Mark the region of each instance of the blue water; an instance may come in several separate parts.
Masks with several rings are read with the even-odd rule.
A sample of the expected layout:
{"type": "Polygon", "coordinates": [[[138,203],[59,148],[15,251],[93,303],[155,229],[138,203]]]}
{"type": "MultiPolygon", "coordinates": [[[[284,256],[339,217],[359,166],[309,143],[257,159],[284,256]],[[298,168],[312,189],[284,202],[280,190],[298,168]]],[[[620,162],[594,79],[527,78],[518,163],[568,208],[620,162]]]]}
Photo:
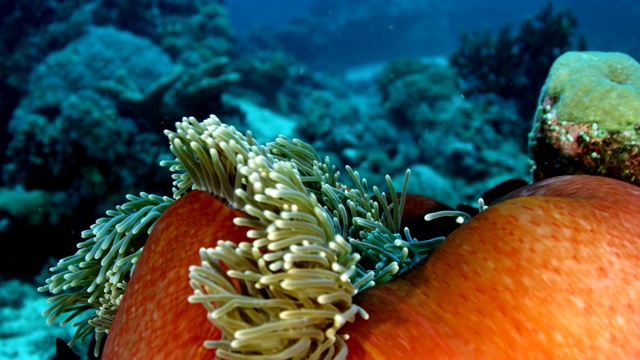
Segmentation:
{"type": "MultiPolygon", "coordinates": [[[[451,205],[472,203],[482,192],[507,179],[529,179],[527,136],[545,74],[532,78],[513,73],[513,83],[522,82],[523,88],[484,91],[471,71],[452,66],[451,57],[465,46],[461,34],[486,31],[494,37],[505,25],[515,37],[522,23],[538,15],[545,4],[538,1],[301,0],[153,1],[47,1],[17,0],[0,4],[0,73],[3,79],[0,88],[0,233],[3,249],[0,255],[0,358],[38,359],[53,356],[55,336],[69,341],[70,330],[47,326],[38,313],[44,309],[45,296],[34,291],[48,275],[47,269],[59,259],[74,253],[82,232],[107,210],[123,202],[125,194],[145,192],[171,196],[171,178],[168,170],[158,166],[159,161],[171,158],[163,132],[184,116],[205,117],[212,113],[242,131],[252,130],[260,142],[269,142],[280,134],[305,140],[340,166],[350,164],[374,184],[384,185],[385,173],[398,185],[407,167],[413,171],[410,189],[451,205]]],[[[640,55],[640,2],[628,0],[552,1],[554,15],[567,9],[576,19],[566,50],[577,49],[582,36],[588,50],[624,52],[638,59],[640,55]]],[[[513,47],[514,57],[526,48],[513,47]]],[[[552,61],[539,65],[548,69],[552,61]]]]}
{"type": "MultiPolygon", "coordinates": [[[[640,46],[640,26],[635,20],[640,14],[639,5],[633,1],[570,0],[541,2],[521,0],[515,1],[466,1],[460,0],[446,1],[398,1],[342,0],[324,1],[304,0],[300,1],[289,0],[262,1],[258,0],[237,0],[228,2],[229,17],[238,34],[242,36],[249,34],[258,26],[265,26],[271,28],[282,28],[287,26],[287,21],[313,11],[315,5],[320,8],[311,16],[326,16],[328,23],[359,4],[375,4],[381,13],[397,4],[403,3],[420,9],[414,14],[416,18],[409,25],[390,22],[371,26],[388,26],[389,36],[404,46],[392,47],[399,50],[391,56],[405,56],[447,54],[454,50],[459,44],[458,37],[461,32],[483,29],[497,29],[506,24],[516,27],[525,19],[532,16],[543,4],[552,3],[556,9],[570,8],[577,17],[580,31],[587,36],[590,50],[636,52],[640,46]],[[399,26],[422,27],[426,30],[417,34],[410,34],[397,30],[399,26]],[[432,41],[433,36],[442,40],[432,41]],[[424,7],[416,4],[432,4],[424,7]]],[[[378,52],[385,52],[390,46],[390,42],[379,42],[375,48],[378,52]]],[[[333,40],[340,43],[345,34],[332,33],[333,40]]],[[[368,38],[367,32],[353,35],[362,38],[368,38]]]]}

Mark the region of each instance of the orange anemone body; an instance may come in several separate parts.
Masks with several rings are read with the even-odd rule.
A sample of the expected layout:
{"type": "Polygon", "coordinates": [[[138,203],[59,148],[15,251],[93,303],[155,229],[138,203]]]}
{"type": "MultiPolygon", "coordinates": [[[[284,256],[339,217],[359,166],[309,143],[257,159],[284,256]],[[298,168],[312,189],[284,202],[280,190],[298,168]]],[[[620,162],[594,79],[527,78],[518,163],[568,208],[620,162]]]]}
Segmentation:
{"type": "Polygon", "coordinates": [[[206,310],[201,306],[188,303],[187,298],[194,293],[189,283],[189,266],[200,264],[199,249],[203,247],[214,247],[219,239],[237,242],[249,240],[244,236],[247,230],[233,224],[233,219],[244,214],[227,206],[215,197],[201,191],[193,191],[178,200],[167,209],[156,223],[136,266],[110,331],[103,353],[103,359],[202,359],[214,357],[215,351],[203,347],[204,340],[220,338],[220,332],[208,321],[206,310]]]}
{"type": "MultiPolygon", "coordinates": [[[[355,297],[355,302],[370,313],[370,319],[348,324],[340,331],[351,336],[347,342],[350,359],[434,358],[439,359],[472,358],[482,359],[555,358],[640,358],[640,271],[640,188],[614,180],[587,176],[560,178],[537,186],[535,191],[522,190],[517,196],[536,195],[505,200],[483,212],[451,234],[427,260],[397,279],[367,290],[355,297]]],[[[231,219],[242,214],[209,195],[195,190],[168,208],[156,224],[137,265],[105,345],[104,359],[178,358],[183,359],[214,358],[214,352],[202,346],[204,340],[219,337],[202,306],[189,304],[186,299],[193,293],[188,280],[188,267],[201,263],[197,251],[202,247],[213,247],[218,239],[246,241],[246,229],[235,226],[231,219]]],[[[406,202],[411,214],[423,204],[415,199],[406,202]]]]}
{"type": "Polygon", "coordinates": [[[425,262],[394,281],[370,289],[357,296],[355,301],[369,312],[372,319],[349,324],[345,330],[352,337],[347,341],[352,359],[430,358],[437,359],[533,359],[636,358],[640,357],[640,257],[640,188],[614,180],[585,176],[555,180],[526,195],[545,195],[511,199],[490,208],[453,232],[425,262]]]}

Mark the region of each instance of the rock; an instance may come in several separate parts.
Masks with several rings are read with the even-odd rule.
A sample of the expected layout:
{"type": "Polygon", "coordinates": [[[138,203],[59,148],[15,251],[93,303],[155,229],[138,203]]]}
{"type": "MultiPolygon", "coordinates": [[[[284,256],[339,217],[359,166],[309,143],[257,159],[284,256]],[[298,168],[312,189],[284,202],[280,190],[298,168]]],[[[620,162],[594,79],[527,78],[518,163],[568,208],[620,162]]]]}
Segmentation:
{"type": "Polygon", "coordinates": [[[530,148],[533,161],[534,181],[560,175],[577,174],[599,175],[618,179],[640,186],[639,172],[640,168],[640,64],[629,56],[621,53],[589,52],[566,52],[554,62],[541,93],[530,139],[530,148]]]}

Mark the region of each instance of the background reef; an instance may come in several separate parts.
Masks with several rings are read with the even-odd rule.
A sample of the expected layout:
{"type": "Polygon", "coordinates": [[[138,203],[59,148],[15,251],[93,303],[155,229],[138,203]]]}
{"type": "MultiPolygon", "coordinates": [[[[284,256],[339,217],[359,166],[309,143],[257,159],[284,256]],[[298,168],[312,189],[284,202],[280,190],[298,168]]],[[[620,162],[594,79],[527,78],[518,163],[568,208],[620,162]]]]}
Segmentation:
{"type": "Polygon", "coordinates": [[[41,358],[51,355],[55,336],[69,338],[67,329],[47,328],[37,313],[44,308],[43,298],[36,295],[34,283],[42,283],[42,272],[61,257],[73,253],[81,232],[130,193],[170,194],[171,180],[168,170],[156,165],[171,156],[163,132],[183,116],[203,118],[213,113],[242,131],[250,129],[264,143],[281,134],[302,139],[340,165],[350,164],[373,184],[382,184],[387,173],[399,184],[406,168],[413,170],[409,191],[427,195],[449,204],[473,203],[483,191],[509,178],[530,179],[527,141],[540,89],[555,58],[567,50],[621,50],[639,59],[640,5],[633,2],[564,1],[540,5],[489,3],[478,9],[474,2],[313,0],[295,1],[98,0],[94,1],[0,0],[0,167],[0,234],[3,249],[0,253],[0,358],[41,358]]]}

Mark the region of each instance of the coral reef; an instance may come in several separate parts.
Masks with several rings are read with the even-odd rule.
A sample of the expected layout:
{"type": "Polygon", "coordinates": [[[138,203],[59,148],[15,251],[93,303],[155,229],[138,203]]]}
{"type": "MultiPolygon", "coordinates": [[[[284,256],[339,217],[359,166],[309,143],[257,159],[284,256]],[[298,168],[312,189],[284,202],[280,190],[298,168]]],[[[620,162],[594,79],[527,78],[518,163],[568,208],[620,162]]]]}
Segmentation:
{"type": "MultiPolygon", "coordinates": [[[[80,230],[91,219],[114,205],[116,201],[145,182],[150,190],[162,188],[167,182],[165,173],[150,169],[168,154],[159,135],[167,119],[174,119],[187,110],[192,114],[205,115],[213,108],[223,113],[228,107],[222,103],[222,94],[232,84],[238,81],[239,75],[228,70],[229,57],[210,55],[228,52],[229,42],[206,45],[189,41],[187,32],[173,33],[174,37],[206,52],[196,53],[186,48],[178,59],[172,59],[163,48],[144,37],[109,26],[89,26],[82,35],[45,57],[30,73],[24,95],[17,102],[7,126],[8,138],[2,176],[4,195],[38,195],[40,206],[32,208],[31,212],[0,208],[1,232],[9,239],[24,237],[41,238],[43,232],[62,239],[66,233],[80,230]],[[30,226],[36,218],[41,219],[39,228],[30,226]]],[[[69,242],[47,242],[36,253],[25,252],[26,243],[12,240],[4,253],[6,260],[0,268],[3,273],[11,269],[22,276],[35,274],[50,256],[58,257],[74,245],[69,242]]],[[[190,34],[201,42],[210,42],[216,36],[203,35],[218,28],[227,41],[230,37],[222,22],[199,27],[201,31],[190,34]]],[[[185,21],[224,18],[225,14],[214,11],[221,6],[212,4],[210,10],[188,15],[185,21]]],[[[172,14],[173,19],[177,21],[178,14],[172,14]]]]}
{"type": "MultiPolygon", "coordinates": [[[[59,51],[52,52],[34,69],[29,78],[29,91],[23,98],[17,110],[19,113],[27,112],[47,115],[59,113],[59,105],[71,95],[81,90],[97,90],[101,83],[126,78],[132,88],[146,89],[161,78],[175,70],[172,59],[160,48],[147,39],[135,35],[112,27],[91,27],[84,35],[59,51]],[[149,63],[154,63],[150,68],[149,63]]],[[[12,121],[8,127],[11,132],[16,121],[12,121]]]]}
{"type": "MultiPolygon", "coordinates": [[[[455,73],[444,58],[432,58],[421,60],[396,60],[370,70],[362,78],[352,81],[312,74],[291,71],[283,84],[284,72],[273,85],[279,96],[287,99],[289,105],[283,115],[296,121],[294,134],[310,144],[321,154],[331,156],[337,164],[359,164],[361,174],[373,181],[383,181],[385,173],[401,174],[406,167],[416,171],[416,180],[410,184],[412,192],[420,192],[451,204],[463,202],[473,203],[481,192],[506,179],[527,177],[526,134],[531,129],[522,129],[522,122],[513,105],[494,95],[480,95],[469,99],[461,97],[455,73]],[[437,187],[420,187],[421,181],[428,182],[435,175],[437,187]],[[489,144],[499,144],[499,149],[494,151],[489,144]],[[464,162],[464,166],[457,166],[457,161],[464,162]]],[[[264,99],[274,94],[256,95],[234,88],[231,92],[240,96],[245,96],[276,111],[282,112],[281,102],[273,103],[264,99]]],[[[251,89],[250,81],[241,80],[240,85],[251,89]]],[[[393,179],[396,186],[401,186],[402,180],[401,176],[393,179]]],[[[273,115],[274,124],[282,123],[273,115]]],[[[254,122],[253,127],[263,126],[254,122]]]]}
{"type": "Polygon", "coordinates": [[[182,1],[166,0],[159,0],[155,1],[145,0],[128,1],[122,0],[103,0],[97,2],[92,12],[93,24],[101,26],[113,26],[133,33],[139,36],[147,38],[159,45],[175,59],[186,54],[198,53],[200,61],[208,58],[227,54],[230,50],[234,36],[226,14],[226,10],[221,1],[204,2],[193,0],[182,1]]]}
{"type": "Polygon", "coordinates": [[[575,45],[577,19],[568,7],[555,13],[550,2],[540,10],[534,17],[522,23],[517,34],[513,34],[508,26],[503,27],[496,36],[490,31],[472,33],[463,35],[459,49],[450,57],[451,63],[468,83],[465,90],[465,94],[484,93],[495,93],[507,99],[512,99],[517,103],[519,115],[529,119],[535,111],[535,105],[531,100],[531,95],[538,92],[554,59],[566,51],[573,49],[583,50],[587,47],[582,37],[575,45]]]}
{"type": "Polygon", "coordinates": [[[310,92],[303,101],[302,106],[302,115],[297,128],[297,132],[302,138],[311,143],[321,143],[323,147],[338,149],[344,149],[356,146],[358,142],[363,140],[352,135],[360,131],[351,132],[338,129],[352,122],[357,123],[364,119],[361,109],[353,102],[338,96],[333,92],[326,90],[315,90],[310,92]]]}
{"type": "Polygon", "coordinates": [[[43,0],[0,1],[0,153],[0,163],[4,163],[6,145],[10,142],[11,135],[6,126],[22,97],[28,90],[29,75],[35,66],[39,63],[52,51],[60,49],[83,32],[85,26],[91,24],[91,12],[94,5],[81,1],[70,1],[60,2],[43,0]]]}
{"type": "Polygon", "coordinates": [[[226,56],[234,52],[235,35],[228,20],[227,12],[221,1],[204,2],[200,1],[160,1],[159,22],[159,39],[158,44],[173,58],[178,62],[186,65],[205,62],[216,57],[226,56]],[[173,6],[167,6],[172,2],[173,6]],[[176,11],[177,7],[182,11],[176,11]]]}
{"type": "MultiPolygon", "coordinates": [[[[29,79],[29,91],[19,104],[17,111],[49,115],[59,112],[58,107],[66,98],[80,90],[92,89],[114,99],[119,114],[133,116],[143,128],[160,131],[164,128],[165,119],[179,118],[181,113],[187,110],[194,114],[205,114],[213,108],[223,111],[221,96],[228,87],[239,80],[239,74],[227,70],[229,58],[222,56],[192,59],[193,63],[176,63],[164,50],[147,39],[112,27],[91,27],[86,34],[59,51],[54,52],[35,68],[29,79]]],[[[8,127],[13,131],[13,120],[8,127]]]]}
{"type": "Polygon", "coordinates": [[[555,176],[571,174],[590,174],[610,177],[640,185],[640,100],[640,64],[627,55],[620,53],[586,52],[568,52],[559,57],[554,63],[541,93],[530,141],[534,179],[539,180],[555,176]]]}
{"type": "MultiPolygon", "coordinates": [[[[382,115],[387,119],[386,124],[376,124],[375,128],[383,127],[389,137],[404,140],[392,145],[394,150],[386,153],[385,166],[388,172],[397,163],[399,172],[402,166],[425,170],[424,179],[434,170],[452,183],[450,188],[442,187],[443,193],[431,192],[424,194],[452,204],[465,202],[472,203],[485,189],[510,178],[527,178],[526,134],[531,129],[524,129],[521,125],[524,121],[517,113],[513,105],[494,95],[481,94],[470,98],[461,96],[457,78],[453,70],[444,59],[437,58],[429,60],[398,60],[387,63],[376,76],[376,87],[380,93],[382,115]],[[388,154],[394,154],[405,161],[393,161],[395,157],[388,154]],[[416,154],[411,149],[418,149],[416,154]],[[454,193],[451,188],[458,188],[454,193]]],[[[385,147],[378,145],[389,141],[383,137],[371,144],[378,149],[385,147]]],[[[368,127],[366,132],[368,137],[377,133],[368,127]]]]}
{"type": "Polygon", "coordinates": [[[39,195],[38,205],[21,212],[5,208],[0,211],[0,217],[11,221],[4,236],[7,241],[0,270],[5,271],[11,269],[17,273],[34,274],[50,256],[60,255],[74,245],[61,241],[42,241],[37,251],[26,251],[30,244],[17,239],[26,236],[33,238],[51,237],[63,240],[70,231],[75,231],[117,201],[123,192],[131,192],[138,187],[142,178],[152,188],[160,187],[166,175],[153,169],[156,163],[166,156],[160,146],[162,142],[158,135],[140,132],[130,120],[119,118],[114,103],[91,90],[82,90],[66,98],[59,106],[59,113],[51,119],[36,113],[16,113],[14,119],[14,136],[8,146],[7,154],[11,161],[3,165],[3,182],[7,191],[5,195],[33,197],[39,195]],[[41,219],[37,227],[33,226],[33,218],[41,219]]]}
{"type": "Polygon", "coordinates": [[[91,14],[92,5],[77,0],[61,2],[42,0],[33,1],[29,0],[20,0],[16,1],[3,1],[0,7],[2,18],[0,29],[0,77],[7,86],[24,91],[28,75],[35,65],[39,63],[49,52],[62,48],[68,42],[82,33],[83,27],[91,23],[91,14]]]}
{"type": "Polygon", "coordinates": [[[442,122],[439,114],[451,107],[452,98],[459,95],[460,90],[455,72],[448,64],[437,59],[430,63],[423,61],[410,59],[392,61],[386,64],[376,78],[376,85],[380,94],[383,107],[397,122],[398,126],[411,129],[417,133],[427,130],[433,130],[442,122]]]}
{"type": "Polygon", "coordinates": [[[292,100],[284,94],[285,88],[295,75],[293,73],[297,70],[301,71],[301,65],[297,63],[286,54],[282,52],[263,52],[250,56],[245,56],[238,59],[231,66],[232,71],[239,73],[241,78],[236,87],[236,92],[247,98],[252,99],[255,103],[269,107],[285,113],[289,112],[289,107],[288,102],[292,100]]]}
{"type": "Polygon", "coordinates": [[[124,111],[132,112],[142,119],[147,127],[153,130],[160,131],[168,119],[177,118],[180,112],[189,111],[194,114],[206,114],[210,108],[218,109],[222,114],[228,108],[222,100],[222,95],[229,87],[240,79],[240,73],[228,71],[229,58],[225,57],[217,57],[193,67],[176,66],[172,72],[156,81],[144,91],[130,82],[130,77],[122,76],[110,81],[101,82],[99,89],[113,96],[124,111]]]}

